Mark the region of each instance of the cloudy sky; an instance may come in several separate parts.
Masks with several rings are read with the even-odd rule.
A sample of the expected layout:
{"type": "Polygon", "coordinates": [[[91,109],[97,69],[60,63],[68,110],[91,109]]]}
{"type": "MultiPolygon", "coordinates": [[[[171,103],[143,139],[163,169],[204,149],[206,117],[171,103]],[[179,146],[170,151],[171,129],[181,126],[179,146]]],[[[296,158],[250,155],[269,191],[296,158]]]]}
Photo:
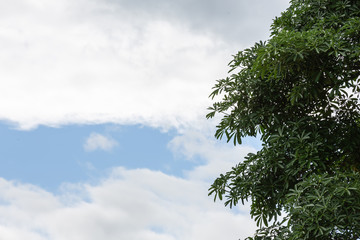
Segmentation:
{"type": "Polygon", "coordinates": [[[0,0],[0,240],[97,240],[101,239],[150,240],[202,240],[237,239],[252,235],[256,228],[248,213],[248,205],[229,209],[206,195],[212,180],[261,146],[257,139],[246,139],[243,145],[235,147],[213,138],[216,121],[205,120],[206,109],[211,103],[208,97],[215,80],[226,76],[231,55],[257,41],[268,39],[270,21],[288,6],[287,0],[86,0],[0,0]]]}

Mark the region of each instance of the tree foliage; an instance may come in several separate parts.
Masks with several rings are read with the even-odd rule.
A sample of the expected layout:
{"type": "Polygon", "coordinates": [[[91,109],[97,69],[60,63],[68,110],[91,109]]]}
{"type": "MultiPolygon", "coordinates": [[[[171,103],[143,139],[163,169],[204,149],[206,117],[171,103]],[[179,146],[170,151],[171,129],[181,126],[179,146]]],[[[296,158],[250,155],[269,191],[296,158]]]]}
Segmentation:
{"type": "Polygon", "coordinates": [[[269,41],[256,43],[252,47],[238,52],[229,64],[230,69],[228,78],[217,80],[210,97],[220,96],[221,100],[213,104],[206,118],[211,118],[220,113],[222,118],[216,129],[215,137],[220,139],[225,136],[227,140],[240,144],[243,137],[260,135],[263,143],[262,149],[255,154],[248,154],[244,161],[238,164],[215,180],[209,190],[209,195],[213,194],[215,198],[224,199],[226,206],[234,206],[245,201],[251,201],[251,213],[259,227],[255,236],[247,239],[360,239],[360,110],[359,103],[360,81],[360,0],[291,0],[289,8],[273,21],[269,41]],[[280,222],[279,217],[283,211],[287,214],[280,222]]]}

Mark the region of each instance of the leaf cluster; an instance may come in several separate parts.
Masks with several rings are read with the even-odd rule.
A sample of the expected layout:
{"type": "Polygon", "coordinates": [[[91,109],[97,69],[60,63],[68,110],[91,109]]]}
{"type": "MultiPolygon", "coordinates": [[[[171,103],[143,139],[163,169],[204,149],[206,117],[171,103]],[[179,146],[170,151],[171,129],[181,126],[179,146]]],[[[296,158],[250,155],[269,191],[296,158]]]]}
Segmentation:
{"type": "Polygon", "coordinates": [[[352,204],[357,210],[360,206],[360,202],[351,196],[359,196],[360,189],[358,172],[360,168],[360,34],[360,1],[356,0],[333,1],[329,0],[293,0],[288,9],[275,19],[271,27],[271,36],[268,41],[256,43],[251,47],[235,54],[230,64],[229,78],[217,80],[210,97],[222,96],[221,101],[215,102],[209,109],[208,119],[220,113],[222,117],[214,136],[219,139],[224,137],[235,144],[240,144],[243,137],[260,135],[263,143],[262,149],[255,154],[249,154],[246,159],[215,180],[209,190],[209,195],[213,194],[216,199],[225,200],[225,205],[232,207],[245,201],[251,201],[251,213],[260,228],[254,239],[356,239],[360,234],[360,225],[350,225],[358,216],[356,211],[351,211],[346,207],[352,204]],[[312,197],[315,184],[320,192],[326,193],[323,200],[312,197]],[[278,222],[278,218],[283,210],[287,213],[288,226],[278,222]],[[321,206],[321,201],[328,202],[326,210],[316,211],[308,206],[321,206]],[[345,195],[337,191],[333,186],[337,189],[346,189],[350,192],[347,202],[342,202],[345,195]],[[322,218],[313,217],[317,211],[322,218]],[[290,195],[302,190],[301,195],[290,195]],[[345,213],[347,218],[338,217],[345,213]],[[322,185],[315,179],[322,179],[322,185]],[[344,185],[352,186],[350,190],[344,185]]]}

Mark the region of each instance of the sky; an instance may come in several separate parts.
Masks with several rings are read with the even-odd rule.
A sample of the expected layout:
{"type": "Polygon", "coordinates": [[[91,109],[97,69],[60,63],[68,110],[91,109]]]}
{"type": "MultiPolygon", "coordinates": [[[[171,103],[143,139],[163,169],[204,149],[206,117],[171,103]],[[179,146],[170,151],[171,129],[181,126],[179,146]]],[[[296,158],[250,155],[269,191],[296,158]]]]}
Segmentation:
{"type": "Polygon", "coordinates": [[[269,29],[273,18],[289,7],[287,0],[110,0],[1,0],[0,8],[0,240],[97,240],[101,239],[152,240],[197,240],[242,239],[253,234],[257,227],[249,214],[249,204],[230,209],[207,195],[208,189],[215,178],[243,160],[249,152],[255,152],[262,147],[259,139],[245,137],[243,145],[236,146],[214,139],[215,126],[219,119],[206,120],[207,107],[212,103],[208,97],[216,80],[227,76],[227,64],[237,52],[269,37],[269,29]]]}

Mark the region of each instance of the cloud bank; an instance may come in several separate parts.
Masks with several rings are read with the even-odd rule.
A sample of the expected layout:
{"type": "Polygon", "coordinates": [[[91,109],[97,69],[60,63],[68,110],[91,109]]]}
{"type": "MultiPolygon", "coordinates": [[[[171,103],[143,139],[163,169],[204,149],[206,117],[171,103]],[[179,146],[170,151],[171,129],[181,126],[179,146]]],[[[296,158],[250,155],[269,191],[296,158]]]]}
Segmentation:
{"type": "MultiPolygon", "coordinates": [[[[122,11],[118,12],[106,5],[106,1],[72,1],[62,0],[54,2],[35,2],[17,0],[17,9],[8,9],[13,15],[1,14],[0,50],[2,54],[0,58],[0,118],[17,124],[24,129],[33,128],[40,124],[54,126],[73,123],[102,123],[109,122],[127,124],[139,123],[157,127],[177,127],[188,124],[201,116],[208,103],[207,95],[214,79],[220,76],[226,64],[224,60],[229,53],[219,39],[195,32],[180,23],[175,24],[159,19],[152,20],[140,15],[122,15],[122,11]]],[[[8,8],[12,8],[11,4],[1,4],[8,8]]]]}
{"type": "Polygon", "coordinates": [[[12,122],[22,129],[29,129],[41,124],[51,126],[78,123],[84,124],[108,123],[131,124],[144,124],[149,126],[167,128],[172,127],[179,128],[196,124],[198,119],[204,118],[206,108],[210,103],[207,97],[216,79],[226,76],[227,64],[231,59],[231,54],[259,39],[250,40],[246,37],[261,32],[265,37],[267,33],[259,29],[260,25],[268,28],[271,19],[279,9],[271,6],[285,5],[286,0],[277,0],[276,5],[267,1],[254,1],[250,4],[245,1],[145,1],[80,0],[76,1],[65,0],[51,1],[14,0],[0,2],[0,103],[0,119],[12,122]],[[231,37],[233,32],[237,34],[235,38],[231,37]],[[256,20],[251,16],[260,16],[256,20]]]}
{"type": "Polygon", "coordinates": [[[237,237],[252,233],[254,229],[254,224],[249,222],[248,217],[243,215],[224,210],[223,206],[214,204],[204,190],[207,186],[203,184],[168,176],[160,172],[154,172],[145,169],[133,170],[127,170],[117,167],[109,178],[95,186],[87,185],[78,186],[88,195],[89,201],[64,202],[69,196],[64,195],[56,196],[30,185],[23,185],[0,179],[1,201],[8,204],[0,207],[0,234],[3,239],[31,239],[74,240],[123,239],[165,240],[182,239],[196,240],[201,239],[237,239],[237,237]]]}

